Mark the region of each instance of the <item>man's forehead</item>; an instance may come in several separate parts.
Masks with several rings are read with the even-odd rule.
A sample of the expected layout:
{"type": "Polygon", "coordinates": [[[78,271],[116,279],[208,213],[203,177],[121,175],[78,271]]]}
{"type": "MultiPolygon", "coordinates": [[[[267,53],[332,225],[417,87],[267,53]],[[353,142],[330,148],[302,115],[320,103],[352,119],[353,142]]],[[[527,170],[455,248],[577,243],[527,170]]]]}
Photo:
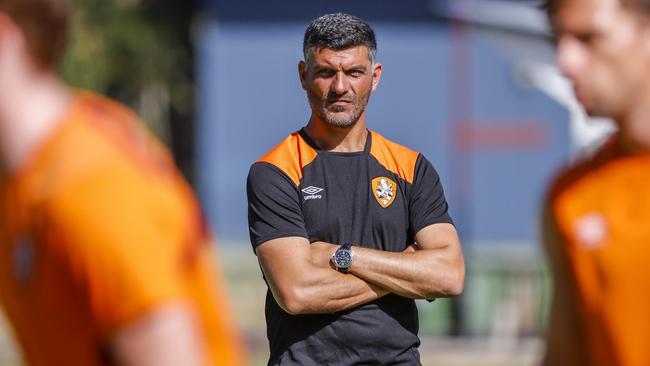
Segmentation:
{"type": "Polygon", "coordinates": [[[581,31],[594,28],[606,21],[617,12],[621,11],[621,0],[556,0],[556,4],[552,17],[552,25],[557,32],[566,32],[581,31]]]}
{"type": "Polygon", "coordinates": [[[363,45],[359,45],[343,49],[337,50],[329,48],[322,48],[314,47],[310,52],[312,61],[317,64],[343,63],[348,64],[355,64],[368,62],[370,61],[367,46],[363,45]]]}

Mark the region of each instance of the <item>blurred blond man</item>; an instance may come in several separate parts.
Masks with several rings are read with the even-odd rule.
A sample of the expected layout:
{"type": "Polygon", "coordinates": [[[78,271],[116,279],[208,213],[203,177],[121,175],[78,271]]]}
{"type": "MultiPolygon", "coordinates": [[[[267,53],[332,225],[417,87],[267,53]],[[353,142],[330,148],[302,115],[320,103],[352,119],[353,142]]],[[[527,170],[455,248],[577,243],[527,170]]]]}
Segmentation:
{"type": "Polygon", "coordinates": [[[196,199],[176,168],[168,151],[146,131],[132,112],[115,102],[89,92],[70,91],[55,75],[55,68],[64,44],[69,7],[65,0],[0,0],[0,297],[28,365],[238,365],[242,363],[242,351],[220,280],[214,270],[203,219],[196,199]]]}

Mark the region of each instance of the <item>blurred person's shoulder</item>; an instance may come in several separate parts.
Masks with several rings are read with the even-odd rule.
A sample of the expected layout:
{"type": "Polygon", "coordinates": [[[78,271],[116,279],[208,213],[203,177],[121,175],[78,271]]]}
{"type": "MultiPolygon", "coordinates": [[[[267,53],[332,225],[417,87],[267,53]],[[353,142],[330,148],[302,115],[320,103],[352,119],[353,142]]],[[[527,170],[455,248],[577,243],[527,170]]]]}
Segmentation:
{"type": "Polygon", "coordinates": [[[547,199],[552,202],[560,195],[568,190],[597,170],[611,161],[618,155],[615,138],[613,136],[599,148],[595,150],[590,154],[585,155],[576,161],[567,166],[563,167],[553,178],[549,189],[547,193],[547,199]]]}
{"type": "Polygon", "coordinates": [[[27,168],[24,179],[36,195],[41,195],[41,199],[60,195],[67,191],[95,185],[108,188],[112,186],[121,186],[136,190],[141,189],[145,194],[149,187],[166,181],[171,182],[182,180],[167,149],[149,133],[144,125],[135,114],[121,104],[104,97],[88,92],[79,92],[59,127],[43,145],[27,168]]]}
{"type": "Polygon", "coordinates": [[[72,107],[67,121],[68,125],[68,133],[58,146],[65,155],[63,159],[58,159],[58,163],[69,164],[78,170],[90,169],[98,163],[124,165],[132,167],[135,174],[160,176],[167,175],[173,175],[177,173],[173,159],[167,148],[151,134],[140,119],[129,109],[116,101],[88,92],[80,92],[77,97],[76,105],[72,107]]]}
{"type": "Polygon", "coordinates": [[[638,155],[631,155],[625,154],[620,150],[616,135],[613,135],[606,143],[591,155],[583,158],[560,172],[552,182],[548,191],[546,203],[557,210],[560,206],[568,210],[575,210],[579,207],[589,207],[602,206],[607,202],[612,202],[607,198],[617,197],[621,199],[630,195],[638,195],[642,193],[630,188],[632,183],[648,180],[647,167],[650,162],[650,154],[638,155]]]}

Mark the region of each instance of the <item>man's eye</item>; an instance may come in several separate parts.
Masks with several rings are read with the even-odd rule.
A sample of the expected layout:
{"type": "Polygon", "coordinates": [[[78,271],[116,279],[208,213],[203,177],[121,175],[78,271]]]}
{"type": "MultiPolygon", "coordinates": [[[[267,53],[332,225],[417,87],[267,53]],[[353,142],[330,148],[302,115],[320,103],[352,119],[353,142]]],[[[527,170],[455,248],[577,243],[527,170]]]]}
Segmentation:
{"type": "Polygon", "coordinates": [[[334,75],[334,72],[331,70],[319,70],[317,73],[318,76],[325,77],[330,77],[334,75]]]}
{"type": "Polygon", "coordinates": [[[589,44],[593,42],[595,38],[593,34],[579,34],[574,37],[578,40],[578,41],[584,44],[589,44]]]}

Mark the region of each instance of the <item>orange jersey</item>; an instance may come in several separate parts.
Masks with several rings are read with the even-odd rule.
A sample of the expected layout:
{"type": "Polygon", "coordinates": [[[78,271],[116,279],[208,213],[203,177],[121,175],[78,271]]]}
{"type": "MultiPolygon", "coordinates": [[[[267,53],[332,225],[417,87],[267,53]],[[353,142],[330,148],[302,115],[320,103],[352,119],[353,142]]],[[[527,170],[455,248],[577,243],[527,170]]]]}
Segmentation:
{"type": "Polygon", "coordinates": [[[187,303],[194,309],[215,365],[242,365],[242,349],[233,324],[233,315],[228,307],[206,238],[202,216],[194,195],[175,167],[168,151],[149,134],[133,114],[121,105],[90,93],[79,93],[65,119],[19,172],[0,181],[0,296],[28,363],[32,365],[110,365],[109,339],[119,330],[152,310],[171,303],[187,303]]]}
{"type": "Polygon", "coordinates": [[[577,353],[586,359],[584,364],[595,365],[650,365],[650,348],[647,343],[650,336],[650,155],[636,156],[624,156],[618,152],[614,142],[606,146],[592,159],[569,170],[557,180],[551,192],[549,211],[558,240],[550,243],[552,252],[556,253],[555,262],[566,275],[567,284],[559,284],[571,289],[564,295],[568,304],[574,304],[567,311],[573,311],[576,332],[573,346],[579,348],[577,353]]]}

